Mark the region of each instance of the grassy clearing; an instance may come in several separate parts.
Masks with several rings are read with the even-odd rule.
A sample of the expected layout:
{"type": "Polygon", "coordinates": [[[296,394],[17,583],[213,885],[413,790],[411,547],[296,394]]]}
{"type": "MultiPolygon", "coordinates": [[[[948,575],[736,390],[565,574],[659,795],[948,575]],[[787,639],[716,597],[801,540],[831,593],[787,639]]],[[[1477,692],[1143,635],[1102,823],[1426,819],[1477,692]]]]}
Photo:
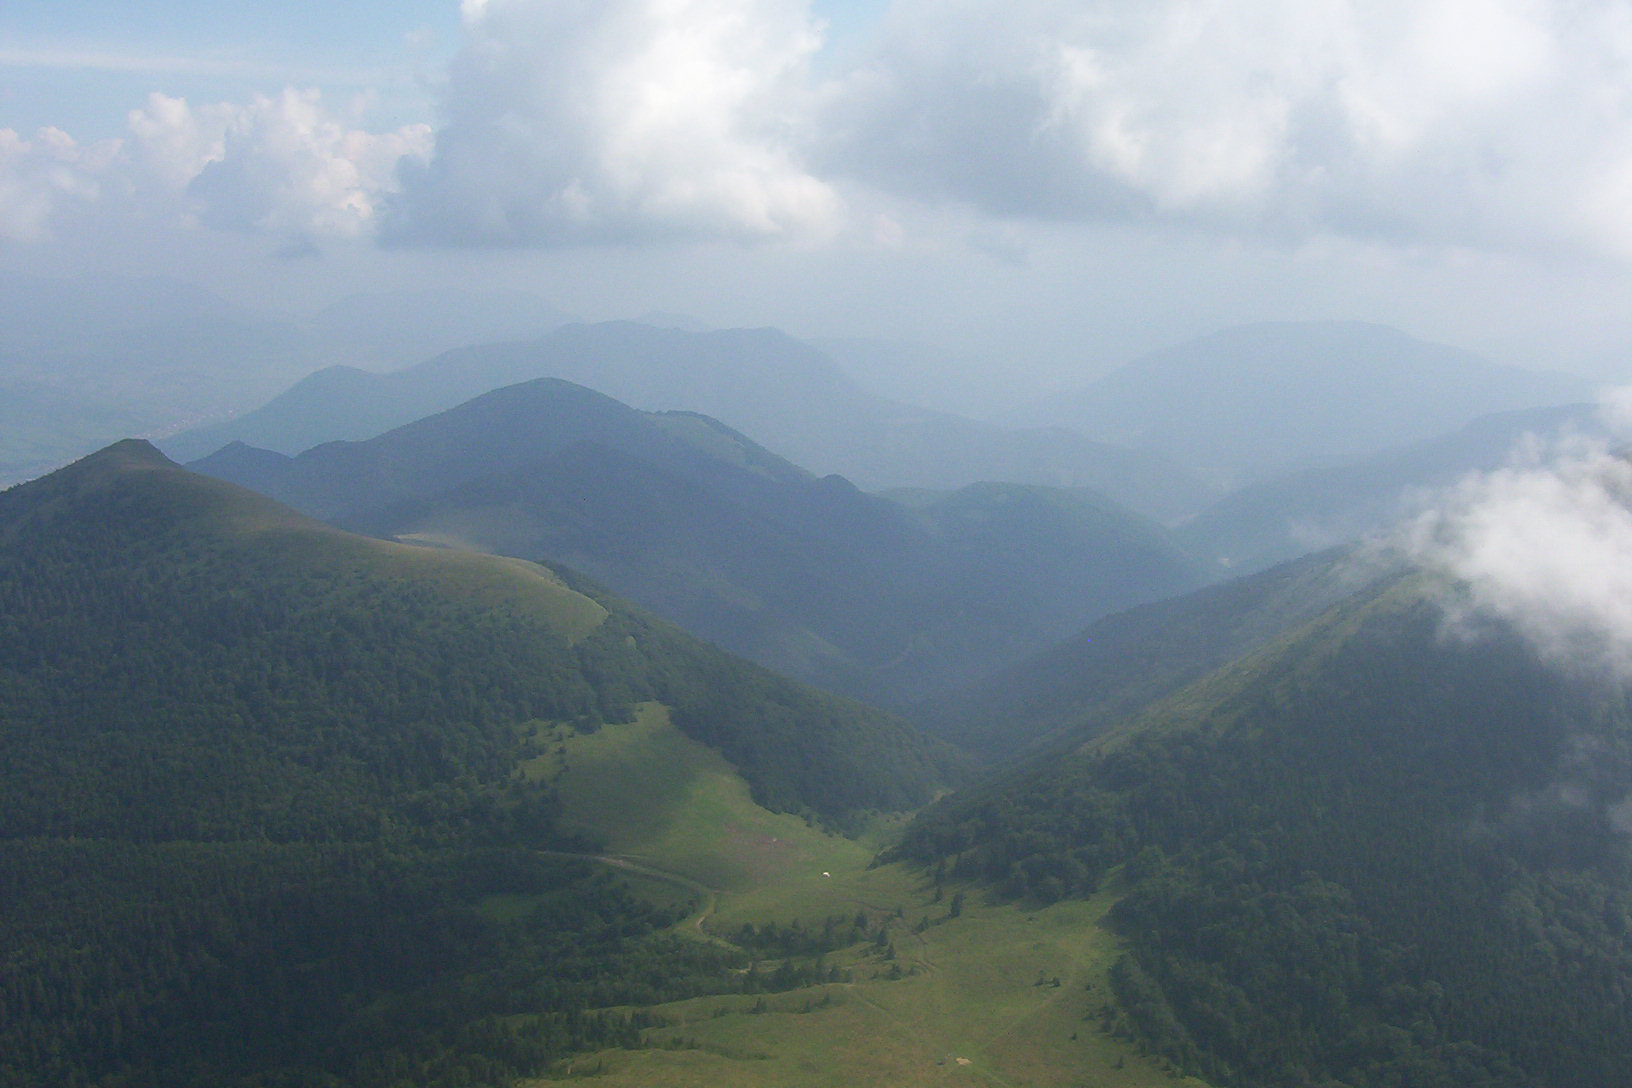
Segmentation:
{"type": "Polygon", "coordinates": [[[233,536],[255,547],[320,570],[364,571],[390,578],[406,579],[418,586],[430,584],[460,604],[509,610],[543,621],[573,644],[595,630],[609,615],[605,606],[570,588],[547,567],[522,560],[424,543],[403,543],[356,536],[260,501],[235,503],[223,520],[233,536]]]}
{"type": "Polygon", "coordinates": [[[572,644],[593,632],[609,614],[604,606],[566,586],[552,571],[540,565],[513,558],[381,541],[369,541],[390,573],[420,580],[432,578],[444,591],[462,601],[498,608],[525,609],[560,632],[572,644]]]}
{"type": "Polygon", "coordinates": [[[821,871],[865,866],[871,855],[865,845],[821,832],[795,815],[771,813],[753,802],[746,784],[717,752],[689,738],[672,725],[665,707],[646,703],[632,723],[605,726],[589,735],[560,730],[544,739],[549,752],[528,764],[527,773],[554,780],[564,804],[568,824],[605,843],[607,852],[652,868],[670,872],[721,892],[750,895],[763,888],[820,879],[821,871]]]}
{"type": "MultiPolygon", "coordinates": [[[[1177,1085],[1204,1088],[1199,1081],[1180,1077],[1099,1031],[1098,1011],[1108,997],[1107,971],[1115,955],[1115,942],[1098,924],[1110,900],[1056,905],[1040,912],[970,901],[959,918],[940,921],[918,935],[907,921],[890,928],[903,978],[890,979],[890,965],[870,950],[853,950],[841,959],[849,964],[854,981],[771,995],[704,998],[659,1008],[670,1024],[649,1034],[652,1050],[602,1052],[573,1062],[574,1076],[593,1069],[595,1083],[614,1088],[705,1086],[709,1088],[847,1088],[858,1085],[921,1086],[966,1085],[1128,1088],[1177,1085]]],[[[930,912],[947,910],[923,897],[906,911],[930,912]]]]}
{"type": "Polygon", "coordinates": [[[1112,897],[1033,910],[985,902],[976,890],[966,888],[959,917],[950,917],[953,887],[937,898],[930,880],[899,865],[868,867],[899,821],[882,822],[858,842],[826,834],[794,817],[767,812],[752,803],[745,784],[717,754],[675,731],[662,707],[647,706],[634,723],[608,727],[586,737],[557,734],[530,772],[555,779],[571,818],[606,841],[610,852],[644,867],[630,877],[647,880],[676,896],[689,881],[717,892],[681,929],[727,939],[745,922],[818,925],[829,916],[867,915],[871,932],[885,926],[886,948],[869,941],[830,955],[829,961],[849,971],[850,980],[776,994],[701,998],[658,1008],[668,1025],[648,1032],[649,1049],[583,1055],[557,1070],[557,1077],[587,1078],[607,1088],[790,1088],[971,1085],[1205,1088],[1198,1081],[1182,1079],[1100,1030],[1098,1012],[1109,999],[1108,971],[1118,947],[1101,923],[1112,897]]]}

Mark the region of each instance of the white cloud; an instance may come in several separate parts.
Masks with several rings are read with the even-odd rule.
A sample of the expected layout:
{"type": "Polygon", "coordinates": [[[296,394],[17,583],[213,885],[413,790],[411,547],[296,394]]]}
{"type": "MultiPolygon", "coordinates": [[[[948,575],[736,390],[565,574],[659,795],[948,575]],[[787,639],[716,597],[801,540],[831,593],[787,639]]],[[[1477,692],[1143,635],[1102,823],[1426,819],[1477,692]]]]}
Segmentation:
{"type": "Polygon", "coordinates": [[[85,148],[59,129],[46,128],[27,140],[11,129],[0,129],[0,242],[20,243],[41,241],[49,237],[53,218],[71,208],[82,208],[96,201],[100,195],[99,179],[118,150],[117,143],[98,143],[85,148]]]}
{"type": "Polygon", "coordinates": [[[149,96],[145,106],[127,114],[127,129],[131,137],[127,151],[129,163],[136,175],[156,183],[164,189],[181,191],[213,162],[221,161],[225,156],[224,137],[240,108],[226,103],[194,107],[185,100],[154,93],[149,96]]]}
{"type": "Polygon", "coordinates": [[[380,198],[395,187],[399,161],[427,154],[431,137],[428,125],[411,125],[380,134],[352,127],[326,109],[318,92],[289,89],[274,97],[256,96],[248,103],[193,106],[184,99],[155,94],[127,116],[127,137],[82,147],[65,134],[50,128],[27,140],[8,130],[0,130],[0,237],[12,242],[39,242],[49,238],[55,226],[66,220],[117,223],[138,219],[264,233],[296,242],[355,237],[371,232],[380,198]]]}
{"type": "Polygon", "coordinates": [[[891,33],[872,60],[832,93],[824,164],[892,189],[961,199],[1003,214],[1176,219],[1218,228],[1300,236],[1333,233],[1490,248],[1573,248],[1632,258],[1632,17],[1624,5],[1601,0],[1564,4],[1524,0],[1057,0],[897,0],[891,33]]]}
{"type": "Polygon", "coordinates": [[[806,170],[800,156],[810,118],[809,60],[821,43],[817,28],[800,0],[466,0],[462,7],[467,40],[451,68],[445,95],[447,117],[428,167],[408,170],[396,233],[406,238],[462,242],[547,244],[670,237],[819,238],[836,229],[841,203],[831,186],[806,170]]]}
{"type": "MultiPolygon", "coordinates": [[[[1406,551],[1426,567],[1450,576],[1456,588],[1446,597],[1453,629],[1473,627],[1490,617],[1508,623],[1550,660],[1632,682],[1632,462],[1601,444],[1578,439],[1549,450],[1533,442],[1502,470],[1469,476],[1409,525],[1403,535],[1406,551]]],[[[1610,398],[1603,416],[1611,426],[1621,422],[1621,410],[1632,401],[1632,393],[1621,389],[1610,398]]]]}
{"type": "Polygon", "coordinates": [[[418,124],[379,134],[349,128],[325,111],[318,92],[287,89],[274,99],[257,96],[248,106],[193,115],[186,111],[145,140],[149,147],[161,140],[196,159],[201,141],[209,141],[204,163],[187,184],[187,193],[199,202],[204,222],[214,226],[311,239],[358,236],[372,231],[377,200],[394,187],[399,162],[425,156],[430,142],[430,127],[418,124]]]}
{"type": "MultiPolygon", "coordinates": [[[[440,123],[371,133],[305,91],[212,106],[156,96],[134,114],[116,163],[55,136],[9,137],[0,157],[0,226],[8,238],[41,237],[54,218],[127,191],[180,194],[171,218],[311,239],[384,233],[395,242],[550,246],[677,240],[828,240],[854,216],[853,240],[902,238],[868,224],[929,222],[953,200],[960,216],[1103,222],[1295,243],[1350,238],[1411,253],[1572,254],[1632,262],[1632,8],[1616,0],[894,0],[869,53],[852,43],[812,66],[824,40],[810,0],[464,0],[464,43],[445,76],[440,123]]],[[[124,64],[125,60],[47,55],[53,63],[124,64]]]]}

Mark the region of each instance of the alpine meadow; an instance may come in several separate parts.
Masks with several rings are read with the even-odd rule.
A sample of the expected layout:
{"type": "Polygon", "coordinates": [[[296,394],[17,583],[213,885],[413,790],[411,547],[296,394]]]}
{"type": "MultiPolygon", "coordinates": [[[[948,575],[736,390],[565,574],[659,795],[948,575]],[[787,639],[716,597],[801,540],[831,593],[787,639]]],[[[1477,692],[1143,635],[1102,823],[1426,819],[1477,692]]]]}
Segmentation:
{"type": "Polygon", "coordinates": [[[1187,0],[359,0],[351,5],[11,0],[0,9],[0,1088],[1624,1088],[1632,1056],[1632,24],[1618,0],[1194,3],[1187,0]]]}

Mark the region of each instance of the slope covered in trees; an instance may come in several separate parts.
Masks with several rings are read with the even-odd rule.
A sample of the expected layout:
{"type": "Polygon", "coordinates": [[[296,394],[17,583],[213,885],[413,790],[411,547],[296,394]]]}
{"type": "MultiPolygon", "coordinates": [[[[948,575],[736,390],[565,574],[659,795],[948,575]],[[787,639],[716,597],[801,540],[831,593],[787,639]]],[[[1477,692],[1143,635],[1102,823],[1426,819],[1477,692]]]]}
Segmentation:
{"type": "Polygon", "coordinates": [[[1610,1086],[1623,1083],[1632,1054],[1632,853],[1623,824],[1632,764],[1632,703],[1625,690],[1543,664],[1519,640],[1493,628],[1475,642],[1450,638],[1422,576],[1403,575],[1357,594],[1297,631],[1168,698],[1075,755],[1036,764],[932,808],[909,833],[900,854],[989,884],[1001,895],[1047,901],[1109,889],[1119,898],[1111,917],[1127,948],[1113,975],[1120,1009],[1110,1024],[1214,1083],[1247,1086],[1610,1086]]]}
{"type": "Polygon", "coordinates": [[[567,381],[545,379],[504,388],[365,442],[324,444],[293,458],[235,446],[195,466],[359,531],[564,563],[734,652],[823,687],[888,705],[996,668],[1042,647],[1100,615],[1195,586],[1198,570],[1158,526],[1093,493],[1017,485],[978,485],[946,495],[917,496],[912,508],[861,492],[839,476],[818,479],[708,417],[682,413],[645,413],[567,381]]]}
{"type": "Polygon", "coordinates": [[[705,646],[568,576],[529,563],[366,540],[320,525],[247,491],[176,468],[143,443],[126,442],[0,497],[0,879],[0,1081],[20,1085],[445,1085],[500,1082],[574,1049],[631,1039],[639,1023],[590,1009],[643,1004],[734,985],[732,952],[661,934],[674,915],[636,901],[586,863],[538,852],[593,848],[560,832],[553,789],[521,773],[541,721],[589,728],[626,717],[638,700],[667,703],[678,726],[729,757],[763,805],[842,825],[863,811],[918,805],[945,779],[953,761],[895,720],[788,682],[705,646]]]}

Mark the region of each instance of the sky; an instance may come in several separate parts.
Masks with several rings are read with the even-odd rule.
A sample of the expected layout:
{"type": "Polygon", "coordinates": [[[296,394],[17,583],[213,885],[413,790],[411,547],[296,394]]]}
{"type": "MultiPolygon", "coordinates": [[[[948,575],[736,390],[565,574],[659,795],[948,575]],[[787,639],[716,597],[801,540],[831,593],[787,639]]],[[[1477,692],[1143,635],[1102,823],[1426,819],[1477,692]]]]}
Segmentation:
{"type": "Polygon", "coordinates": [[[160,273],[200,283],[240,301],[300,311],[357,291],[445,286],[526,289],[589,319],[678,311],[715,325],[777,325],[799,335],[910,338],[1039,388],[1078,384],[1135,355],[1237,322],[1339,318],[1375,321],[1522,365],[1632,381],[1632,8],[1622,0],[516,0],[222,3],[8,0],[0,9],[0,269],[51,275],[160,273]]]}

